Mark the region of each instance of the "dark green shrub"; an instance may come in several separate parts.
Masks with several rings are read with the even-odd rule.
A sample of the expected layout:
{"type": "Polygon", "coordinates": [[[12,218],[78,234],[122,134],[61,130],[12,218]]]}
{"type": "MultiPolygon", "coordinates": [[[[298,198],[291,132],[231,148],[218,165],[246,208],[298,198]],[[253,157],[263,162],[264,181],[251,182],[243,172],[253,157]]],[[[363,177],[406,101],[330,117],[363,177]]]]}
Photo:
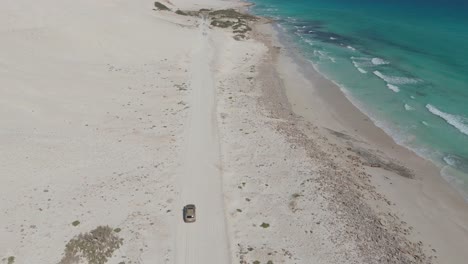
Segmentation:
{"type": "Polygon", "coordinates": [[[168,7],[161,3],[156,1],[154,4],[154,5],[157,10],[167,11],[171,10],[168,7]]]}

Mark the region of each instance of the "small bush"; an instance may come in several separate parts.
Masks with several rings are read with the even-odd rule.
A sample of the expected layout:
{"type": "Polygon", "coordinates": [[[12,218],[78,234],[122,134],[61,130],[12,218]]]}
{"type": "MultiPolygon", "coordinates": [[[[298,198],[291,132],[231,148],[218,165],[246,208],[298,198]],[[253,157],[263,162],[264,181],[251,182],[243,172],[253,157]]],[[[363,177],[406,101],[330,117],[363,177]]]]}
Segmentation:
{"type": "Polygon", "coordinates": [[[179,15],[187,16],[188,14],[180,10],[177,10],[175,13],[179,15]]]}
{"type": "Polygon", "coordinates": [[[171,10],[168,7],[161,3],[156,1],[154,4],[154,5],[157,10],[167,11],[171,10]]]}
{"type": "Polygon", "coordinates": [[[270,225],[267,223],[262,223],[260,226],[264,228],[268,228],[270,225]]]}
{"type": "Polygon", "coordinates": [[[76,220],[72,222],[73,227],[74,226],[78,226],[80,223],[80,221],[76,220]]]}
{"type": "Polygon", "coordinates": [[[241,23],[239,22],[237,23],[232,26],[234,34],[235,33],[240,33],[242,34],[252,30],[249,26],[244,23],[241,23]]]}
{"type": "Polygon", "coordinates": [[[14,264],[15,258],[14,256],[10,256],[9,258],[8,256],[7,263],[8,264],[14,264]]]}
{"type": "Polygon", "coordinates": [[[292,196],[293,198],[297,198],[301,196],[302,196],[302,195],[298,193],[294,193],[292,196]]]}
{"type": "Polygon", "coordinates": [[[231,21],[214,20],[211,23],[212,26],[223,28],[227,28],[233,25],[235,23],[231,21]]]}
{"type": "Polygon", "coordinates": [[[233,37],[236,41],[240,41],[246,39],[246,36],[243,34],[237,34],[233,37]]]}

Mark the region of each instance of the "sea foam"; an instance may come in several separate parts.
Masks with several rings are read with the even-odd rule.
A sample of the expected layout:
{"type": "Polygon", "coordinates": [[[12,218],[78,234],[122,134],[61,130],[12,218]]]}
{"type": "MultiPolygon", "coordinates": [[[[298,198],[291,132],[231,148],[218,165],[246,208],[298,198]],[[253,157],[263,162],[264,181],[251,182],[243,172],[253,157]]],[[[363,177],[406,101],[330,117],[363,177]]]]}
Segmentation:
{"type": "Polygon", "coordinates": [[[359,71],[364,74],[365,74],[368,72],[358,67],[356,67],[358,71],[359,71]]]}
{"type": "Polygon", "coordinates": [[[317,50],[314,50],[314,55],[318,57],[320,58],[318,59],[323,59],[332,61],[333,63],[337,63],[336,62],[335,58],[332,57],[328,55],[330,53],[326,52],[317,50]]]}
{"type": "Polygon", "coordinates": [[[427,103],[426,107],[431,113],[445,120],[446,122],[454,127],[462,133],[466,135],[468,135],[468,119],[463,117],[447,113],[441,111],[435,107],[427,103]]]}
{"type": "Polygon", "coordinates": [[[406,77],[390,76],[385,75],[378,71],[374,71],[373,73],[380,78],[388,83],[393,84],[414,84],[419,82],[421,80],[406,77]]]}
{"type": "Polygon", "coordinates": [[[311,46],[314,46],[314,41],[313,41],[309,39],[303,38],[304,41],[311,46]]]}
{"type": "Polygon", "coordinates": [[[404,105],[405,110],[410,111],[414,110],[415,109],[411,106],[407,104],[404,105]]]}
{"type": "Polygon", "coordinates": [[[400,91],[399,87],[394,85],[390,84],[387,83],[387,87],[394,92],[397,93],[400,91]]]}
{"type": "Polygon", "coordinates": [[[372,58],[371,61],[374,65],[382,65],[389,64],[389,62],[384,60],[380,58],[372,58]]]}
{"type": "Polygon", "coordinates": [[[364,74],[368,73],[366,72],[368,71],[363,70],[365,69],[360,68],[358,63],[354,61],[352,61],[353,64],[358,71],[364,74]]]}
{"type": "Polygon", "coordinates": [[[370,58],[364,57],[356,57],[352,56],[350,59],[354,62],[353,63],[355,66],[360,68],[365,67],[375,67],[374,63],[373,65],[370,58]]]}
{"type": "Polygon", "coordinates": [[[455,166],[457,165],[457,161],[453,156],[449,155],[445,156],[444,155],[443,159],[446,163],[447,164],[451,166],[455,166]]]}

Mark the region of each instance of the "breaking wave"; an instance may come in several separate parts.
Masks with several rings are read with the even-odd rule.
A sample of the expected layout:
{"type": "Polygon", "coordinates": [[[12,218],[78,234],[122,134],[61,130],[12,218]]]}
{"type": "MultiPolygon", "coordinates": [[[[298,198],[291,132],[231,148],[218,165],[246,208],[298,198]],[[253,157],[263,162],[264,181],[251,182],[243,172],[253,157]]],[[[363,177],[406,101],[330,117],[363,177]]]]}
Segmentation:
{"type": "Polygon", "coordinates": [[[360,72],[364,74],[368,73],[366,72],[368,71],[363,70],[365,69],[360,68],[358,63],[353,60],[352,62],[356,69],[360,72]]]}
{"type": "Polygon", "coordinates": [[[394,92],[397,93],[400,91],[399,87],[394,85],[390,84],[387,83],[387,87],[394,92]]]}
{"type": "Polygon", "coordinates": [[[413,107],[407,104],[404,105],[405,110],[409,111],[413,111],[415,109],[413,107]]]}
{"type": "Polygon", "coordinates": [[[389,76],[385,75],[378,71],[374,71],[373,73],[380,78],[390,84],[414,84],[420,82],[420,80],[412,78],[404,77],[393,76],[389,76]]]}
{"type": "Polygon", "coordinates": [[[384,65],[389,64],[389,62],[379,58],[372,58],[371,60],[372,64],[377,65],[384,65]]]}
{"type": "Polygon", "coordinates": [[[441,111],[435,107],[427,103],[426,107],[431,113],[443,119],[449,124],[454,127],[462,133],[466,135],[468,135],[468,119],[461,116],[459,116],[447,113],[441,111]]]}

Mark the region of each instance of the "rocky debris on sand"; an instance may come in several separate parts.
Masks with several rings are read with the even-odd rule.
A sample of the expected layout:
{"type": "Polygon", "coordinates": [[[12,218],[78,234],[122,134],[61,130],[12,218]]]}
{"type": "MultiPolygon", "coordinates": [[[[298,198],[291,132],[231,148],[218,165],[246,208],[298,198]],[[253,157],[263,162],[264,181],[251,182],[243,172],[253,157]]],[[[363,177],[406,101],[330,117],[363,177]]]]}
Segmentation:
{"type": "MultiPolygon", "coordinates": [[[[411,231],[387,206],[392,203],[376,190],[370,182],[370,176],[365,169],[366,163],[377,164],[381,167],[396,173],[407,178],[413,178],[412,171],[391,161],[387,161],[369,151],[355,148],[350,150],[342,145],[333,144],[329,142],[327,136],[330,132],[325,129],[321,129],[305,121],[293,113],[284,93],[281,88],[273,89],[282,86],[271,83],[262,84],[263,95],[259,102],[272,120],[283,120],[283,122],[270,122],[271,126],[286,137],[290,145],[304,149],[312,164],[316,165],[314,182],[319,186],[317,190],[327,203],[328,210],[334,212],[335,218],[332,220],[320,222],[320,225],[328,226],[335,225],[334,221],[338,221],[344,228],[333,233],[331,239],[336,245],[348,243],[355,245],[359,256],[366,263],[431,263],[434,257],[426,255],[422,242],[413,242],[407,236],[411,231]],[[378,210],[369,204],[381,202],[383,209],[378,210]]],[[[273,78],[264,78],[270,81],[274,81],[275,72],[267,73],[273,78]]],[[[277,55],[272,48],[270,55],[273,61],[277,55]]],[[[295,209],[295,204],[291,204],[292,208],[295,209]]],[[[337,135],[344,137],[343,133],[337,135]]]]}

